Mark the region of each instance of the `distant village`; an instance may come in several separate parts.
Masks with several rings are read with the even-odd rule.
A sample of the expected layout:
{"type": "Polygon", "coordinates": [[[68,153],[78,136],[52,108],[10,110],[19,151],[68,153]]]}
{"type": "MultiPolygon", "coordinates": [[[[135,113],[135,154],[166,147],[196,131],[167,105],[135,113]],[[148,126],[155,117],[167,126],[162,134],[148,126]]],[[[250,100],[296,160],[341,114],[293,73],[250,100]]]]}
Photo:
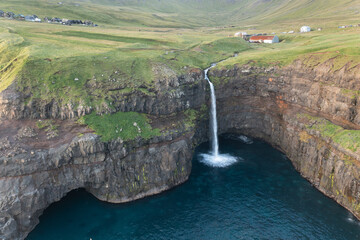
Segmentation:
{"type": "Polygon", "coordinates": [[[93,23],[92,21],[86,20],[72,20],[63,18],[53,17],[46,17],[42,19],[40,18],[36,15],[29,15],[25,16],[22,14],[16,14],[12,12],[7,12],[0,10],[0,17],[3,17],[8,19],[15,20],[33,22],[39,22],[54,23],[66,25],[81,25],[93,27],[97,27],[98,25],[93,23]]]}
{"type": "MultiPolygon", "coordinates": [[[[247,41],[251,43],[267,43],[271,44],[274,43],[278,43],[280,42],[279,37],[275,35],[277,33],[271,33],[271,35],[266,34],[268,33],[250,34],[252,35],[245,33],[247,32],[238,32],[234,34],[234,37],[240,37],[247,41]]],[[[302,26],[299,32],[301,33],[305,33],[309,32],[314,31],[310,26],[302,26]]],[[[356,25],[348,25],[340,26],[337,28],[343,28],[360,27],[360,23],[356,25]]],[[[293,34],[296,32],[292,30],[293,31],[285,32],[281,32],[281,34],[293,34]]],[[[322,31],[322,28],[317,28],[317,31],[322,31]]]]}

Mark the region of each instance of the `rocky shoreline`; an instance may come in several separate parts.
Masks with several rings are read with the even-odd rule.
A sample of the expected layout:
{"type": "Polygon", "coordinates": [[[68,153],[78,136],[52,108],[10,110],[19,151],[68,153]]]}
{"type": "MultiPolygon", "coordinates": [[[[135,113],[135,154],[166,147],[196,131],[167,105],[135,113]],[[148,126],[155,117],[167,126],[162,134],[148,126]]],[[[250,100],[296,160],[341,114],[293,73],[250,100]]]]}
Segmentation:
{"type": "MultiPolygon", "coordinates": [[[[14,85],[0,94],[0,140],[3,144],[0,150],[0,239],[23,239],[38,224],[38,218],[46,207],[59,200],[73,189],[84,188],[100,200],[117,203],[129,201],[155,194],[173,187],[186,181],[190,175],[192,154],[195,146],[208,138],[208,114],[201,111],[201,108],[209,103],[208,87],[201,70],[193,69],[185,76],[162,78],[157,82],[155,96],[149,96],[135,93],[114,104],[119,111],[134,111],[152,114],[156,127],[163,129],[162,135],[148,140],[140,139],[125,141],[119,139],[103,143],[100,138],[84,126],[79,126],[70,119],[89,113],[80,106],[76,109],[64,106],[59,107],[60,103],[25,103],[20,93],[16,93],[14,85]],[[59,136],[49,141],[33,127],[37,118],[51,118],[58,119],[60,125],[59,136]],[[34,129],[39,144],[35,144],[31,134],[16,138],[24,124],[34,129]],[[197,109],[197,115],[194,124],[186,124],[183,112],[188,109],[197,109]]],[[[321,191],[352,212],[356,217],[360,218],[360,152],[348,149],[322,134],[321,130],[308,128],[318,120],[309,120],[309,116],[328,120],[335,125],[348,129],[360,129],[360,117],[357,104],[359,97],[348,91],[360,86],[360,78],[356,75],[347,75],[345,69],[333,75],[324,65],[311,70],[305,68],[299,61],[285,68],[260,68],[249,66],[235,66],[229,69],[213,69],[210,73],[210,78],[215,82],[218,105],[219,133],[235,132],[263,139],[286,154],[298,171],[321,191]]]]}

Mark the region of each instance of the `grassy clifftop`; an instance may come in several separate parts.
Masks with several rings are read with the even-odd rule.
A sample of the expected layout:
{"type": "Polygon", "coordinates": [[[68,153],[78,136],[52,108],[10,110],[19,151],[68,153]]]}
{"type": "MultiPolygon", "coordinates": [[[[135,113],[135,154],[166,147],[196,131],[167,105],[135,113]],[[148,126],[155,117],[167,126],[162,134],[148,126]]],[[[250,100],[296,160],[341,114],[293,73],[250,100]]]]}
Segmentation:
{"type": "Polygon", "coordinates": [[[212,63],[231,56],[235,52],[240,52],[249,48],[248,44],[240,38],[225,38],[220,34],[212,34],[208,32],[200,32],[196,35],[194,31],[169,29],[162,31],[154,29],[150,31],[121,30],[102,28],[71,27],[52,24],[39,24],[6,20],[0,20],[3,24],[0,29],[3,39],[0,46],[1,56],[0,86],[2,91],[16,79],[16,88],[30,96],[28,100],[40,98],[44,100],[59,99],[66,103],[80,102],[93,107],[106,101],[112,93],[119,91],[130,91],[134,89],[148,89],[153,87],[154,75],[154,69],[161,65],[172,69],[180,75],[192,68],[205,68],[212,63]]]}
{"type": "MultiPolygon", "coordinates": [[[[360,47],[358,43],[360,28],[338,29],[338,24],[357,24],[360,8],[356,1],[314,0],[302,0],[298,1],[282,0],[263,1],[253,0],[242,1],[238,0],[165,0],[134,1],[130,0],[80,0],[76,2],[65,0],[60,5],[58,1],[49,0],[30,1],[20,0],[0,1],[0,9],[26,15],[35,14],[42,18],[46,16],[73,19],[90,20],[100,25],[99,27],[67,26],[57,24],[24,22],[0,18],[0,93],[12,84],[27,97],[26,104],[35,99],[49,103],[54,100],[63,104],[80,105],[94,109],[111,108],[111,103],[116,100],[116,96],[136,91],[149,95],[153,94],[154,82],[159,77],[156,69],[163,68],[170,69],[178,75],[184,74],[194,68],[203,69],[213,63],[230,57],[239,52],[239,56],[220,63],[218,68],[246,64],[251,64],[259,66],[286,66],[298,58],[310,68],[331,60],[332,71],[337,71],[346,65],[350,69],[360,63],[360,47]],[[272,45],[250,44],[239,38],[230,37],[237,31],[246,31],[250,33],[276,32],[282,43],[272,45]],[[323,31],[315,31],[304,34],[281,34],[280,32],[295,30],[306,23],[314,28],[323,27],[323,31]]],[[[107,119],[95,118],[101,122],[107,119]]]]}
{"type": "Polygon", "coordinates": [[[336,71],[347,65],[349,69],[359,64],[360,62],[360,51],[359,38],[360,28],[339,29],[335,27],[331,27],[321,31],[314,31],[309,33],[303,34],[298,33],[294,34],[280,34],[279,36],[282,43],[269,45],[263,44],[256,44],[251,46],[251,50],[240,55],[236,58],[230,59],[220,64],[219,67],[223,66],[227,66],[231,67],[235,64],[251,64],[259,66],[270,66],[274,65],[281,66],[285,66],[291,64],[294,60],[299,59],[307,66],[311,68],[330,60],[332,61],[332,72],[336,71]]]}
{"type": "MultiPolygon", "coordinates": [[[[29,97],[28,102],[32,99],[41,99],[49,101],[59,99],[64,103],[80,103],[88,106],[95,107],[111,101],[111,95],[120,92],[130,92],[136,89],[147,93],[154,86],[155,69],[162,66],[173,69],[177,74],[182,74],[192,68],[204,68],[217,61],[228,58],[236,52],[241,54],[221,63],[218,67],[231,66],[238,64],[253,64],[259,66],[285,66],[300,58],[308,67],[313,67],[331,59],[334,72],[346,65],[350,68],[357,65],[360,61],[360,47],[357,42],[360,28],[338,29],[334,27],[305,34],[292,34],[280,35],[281,43],[272,45],[256,44],[250,44],[238,38],[226,37],[234,32],[230,29],[223,29],[201,28],[197,29],[149,28],[129,28],[125,29],[105,28],[95,28],[76,26],[67,26],[52,24],[40,24],[7,20],[2,19],[0,30],[0,91],[4,90],[16,79],[16,86],[19,91],[26,93],[29,97]]],[[[254,34],[258,30],[251,30],[254,34]]]]}

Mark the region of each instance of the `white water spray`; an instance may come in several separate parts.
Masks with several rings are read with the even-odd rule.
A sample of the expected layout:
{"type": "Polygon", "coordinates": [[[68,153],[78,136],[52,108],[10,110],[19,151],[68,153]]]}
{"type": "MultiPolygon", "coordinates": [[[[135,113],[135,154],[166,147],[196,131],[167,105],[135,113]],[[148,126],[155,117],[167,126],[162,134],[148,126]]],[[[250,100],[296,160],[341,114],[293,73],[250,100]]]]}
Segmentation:
{"type": "Polygon", "coordinates": [[[211,140],[212,146],[211,153],[213,154],[201,154],[201,161],[207,165],[214,167],[226,167],[236,162],[237,160],[236,158],[228,154],[219,154],[218,136],[217,132],[218,128],[217,123],[216,98],[215,89],[213,83],[209,80],[208,75],[208,71],[212,68],[216,66],[216,64],[212,64],[211,66],[204,71],[205,78],[208,82],[210,86],[211,94],[211,101],[210,122],[211,140]]]}

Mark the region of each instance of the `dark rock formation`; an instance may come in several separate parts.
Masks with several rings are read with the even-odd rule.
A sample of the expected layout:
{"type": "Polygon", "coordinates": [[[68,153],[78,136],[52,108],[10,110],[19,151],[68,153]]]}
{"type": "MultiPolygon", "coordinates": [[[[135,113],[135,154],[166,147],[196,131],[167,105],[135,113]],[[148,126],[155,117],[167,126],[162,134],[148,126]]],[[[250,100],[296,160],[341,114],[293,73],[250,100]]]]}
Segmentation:
{"type": "MultiPolygon", "coordinates": [[[[172,71],[163,66],[155,73],[157,78],[153,85],[152,92],[147,94],[137,89],[128,93],[118,93],[110,95],[114,98],[111,109],[109,106],[97,106],[97,112],[106,114],[121,111],[125,112],[132,111],[154,115],[167,115],[182,111],[191,108],[197,108],[204,103],[206,82],[203,79],[203,75],[202,71],[198,69],[194,69],[186,74],[178,76],[172,71]]],[[[0,119],[37,119],[41,118],[66,119],[73,119],[88,114],[93,110],[90,106],[86,106],[82,103],[65,103],[59,100],[46,101],[41,99],[34,99],[29,102],[25,102],[30,96],[16,91],[16,82],[7,89],[0,93],[0,119]]],[[[89,84],[88,89],[95,89],[99,86],[90,86],[89,84]]],[[[107,90],[111,92],[112,88],[107,90]]]]}
{"type": "Polygon", "coordinates": [[[219,124],[220,132],[237,132],[263,139],[285,153],[298,171],[316,187],[326,195],[334,199],[343,206],[351,211],[356,217],[360,219],[360,151],[348,149],[322,134],[320,130],[311,129],[303,115],[314,116],[326,119],[342,127],[355,130],[360,128],[360,120],[358,101],[360,96],[353,93],[352,88],[360,84],[358,76],[335,73],[331,75],[317,69],[313,70],[303,68],[299,62],[287,68],[279,69],[265,69],[249,67],[235,68],[231,70],[218,70],[212,72],[213,78],[218,80],[217,93],[218,107],[220,119],[219,124]]]}
{"type": "MultiPolygon", "coordinates": [[[[43,149],[36,149],[17,151],[10,157],[3,153],[0,158],[0,200],[1,204],[0,221],[0,238],[5,239],[22,239],[38,224],[38,218],[44,209],[52,203],[59,200],[73,189],[84,188],[102,200],[115,203],[119,203],[133,200],[164,191],[186,181],[191,171],[191,161],[193,149],[193,131],[157,137],[151,140],[141,140],[124,142],[120,139],[107,143],[103,143],[98,136],[90,133],[86,134],[81,137],[76,137],[69,143],[60,145],[55,148],[43,149]]],[[[4,143],[1,154],[14,147],[4,143]]]]}

